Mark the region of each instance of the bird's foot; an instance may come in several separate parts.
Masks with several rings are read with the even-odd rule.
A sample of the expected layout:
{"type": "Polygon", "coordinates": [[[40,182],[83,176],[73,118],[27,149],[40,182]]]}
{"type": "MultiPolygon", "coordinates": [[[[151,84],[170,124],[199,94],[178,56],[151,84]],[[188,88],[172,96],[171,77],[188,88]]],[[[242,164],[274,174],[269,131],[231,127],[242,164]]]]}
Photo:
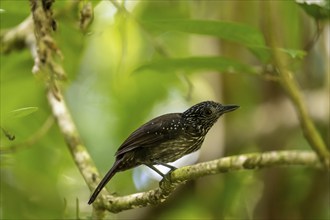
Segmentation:
{"type": "Polygon", "coordinates": [[[171,176],[172,176],[171,173],[176,169],[178,168],[173,168],[175,169],[172,169],[167,173],[163,176],[163,178],[159,183],[159,187],[162,189],[169,189],[173,184],[171,176]]]}

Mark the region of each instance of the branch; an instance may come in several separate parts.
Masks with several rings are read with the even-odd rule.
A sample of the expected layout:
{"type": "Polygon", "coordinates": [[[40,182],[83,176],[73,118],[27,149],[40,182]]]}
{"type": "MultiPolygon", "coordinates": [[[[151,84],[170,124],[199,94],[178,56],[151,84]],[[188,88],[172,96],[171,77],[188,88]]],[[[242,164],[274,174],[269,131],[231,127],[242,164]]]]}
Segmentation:
{"type": "MultiPolygon", "coordinates": [[[[85,181],[91,190],[95,188],[100,180],[98,171],[93,163],[89,154],[86,148],[82,142],[78,131],[73,121],[68,108],[63,98],[62,91],[56,84],[58,80],[64,79],[65,74],[62,65],[57,61],[56,56],[62,55],[54,40],[51,35],[52,31],[56,31],[56,23],[53,17],[53,13],[51,9],[53,0],[30,0],[32,16],[34,24],[34,29],[37,48],[37,53],[35,59],[39,62],[35,62],[34,71],[43,73],[47,78],[46,84],[47,88],[47,98],[52,110],[54,116],[65,140],[74,161],[85,181]]],[[[97,211],[94,217],[97,218],[103,218],[104,212],[102,209],[97,211]]],[[[106,193],[104,190],[101,195],[106,193]]]]}
{"type": "Polygon", "coordinates": [[[33,26],[32,17],[28,16],[25,20],[16,27],[11,29],[2,31],[0,35],[1,43],[1,53],[3,53],[7,54],[16,49],[19,50],[26,47],[27,46],[34,40],[33,26]]]}
{"type": "MultiPolygon", "coordinates": [[[[91,191],[95,189],[100,181],[100,175],[97,169],[90,156],[86,147],[81,140],[79,133],[73,121],[68,108],[62,96],[61,91],[58,91],[56,97],[52,91],[48,91],[47,97],[50,105],[52,109],[53,114],[57,121],[60,130],[65,140],[73,159],[87,185],[91,191]]],[[[104,210],[96,208],[99,204],[104,204],[106,201],[98,199],[95,203],[93,207],[93,219],[103,219],[105,215],[104,210]]],[[[98,197],[104,198],[109,193],[103,189],[98,197]]]]}
{"type": "MultiPolygon", "coordinates": [[[[57,57],[61,57],[61,53],[55,41],[51,36],[52,32],[56,30],[56,23],[53,17],[52,6],[54,0],[30,0],[32,16],[27,17],[22,23],[15,27],[5,31],[1,32],[0,36],[1,44],[1,53],[8,53],[16,49],[20,50],[25,48],[29,49],[34,60],[34,66],[32,70],[33,73],[43,76],[47,89],[47,98],[57,123],[64,137],[73,159],[91,191],[96,187],[100,180],[100,176],[95,166],[92,161],[86,148],[82,142],[74,122],[73,121],[68,108],[63,98],[62,90],[57,85],[57,81],[65,79],[65,75],[63,67],[58,61],[57,57]]],[[[104,217],[104,210],[93,210],[93,218],[100,219],[104,217]]],[[[107,193],[104,189],[99,196],[105,197],[107,193]]],[[[77,5],[78,1],[71,4],[69,10],[77,5]]],[[[105,202],[99,200],[95,204],[105,202]]],[[[86,11],[81,15],[86,17],[86,11]]]]}
{"type": "MultiPolygon", "coordinates": [[[[15,50],[21,50],[27,47],[31,50],[31,46],[35,43],[35,36],[33,31],[34,23],[31,14],[25,20],[15,27],[9,29],[1,30],[0,36],[1,46],[1,53],[7,54],[15,50]]],[[[70,13],[77,8],[79,4],[82,4],[82,7],[80,11],[80,18],[79,23],[82,30],[85,31],[88,27],[92,21],[93,17],[93,11],[91,11],[91,7],[90,2],[86,1],[82,2],[83,1],[69,1],[66,3],[66,7],[63,7],[55,13],[54,12],[54,17],[60,17],[69,13],[70,13]]],[[[43,2],[52,1],[54,0],[43,0],[43,2]]],[[[35,54],[32,55],[35,57],[35,54]]]]}
{"type": "Polygon", "coordinates": [[[287,165],[302,165],[317,168],[321,168],[322,166],[316,154],[311,151],[297,151],[293,150],[291,151],[277,151],[262,153],[255,153],[233,156],[223,158],[180,168],[166,175],[164,179],[160,182],[160,186],[158,188],[145,192],[119,197],[108,197],[106,202],[103,208],[111,212],[116,213],[126,210],[138,208],[158,204],[164,202],[169,196],[179,185],[191,180],[210,175],[235,171],[248,170],[254,169],[255,170],[270,167],[275,167],[287,165]]]}
{"type": "Polygon", "coordinates": [[[298,116],[299,121],[304,135],[306,139],[309,143],[312,148],[318,155],[325,166],[330,170],[330,153],[325,143],[321,137],[309,115],[308,111],[301,94],[299,86],[297,82],[294,78],[292,73],[287,68],[289,65],[287,59],[283,55],[278,49],[280,45],[278,41],[279,37],[276,37],[276,29],[280,30],[279,29],[279,25],[276,24],[276,16],[274,11],[271,6],[272,2],[267,2],[267,9],[269,13],[269,18],[268,25],[270,28],[270,44],[273,49],[274,65],[277,67],[281,82],[282,86],[286,91],[293,104],[298,116]]]}
{"type": "Polygon", "coordinates": [[[98,176],[98,173],[94,165],[91,160],[86,148],[83,144],[79,135],[76,127],[72,119],[66,104],[61,96],[59,101],[57,96],[56,98],[50,90],[47,95],[48,100],[50,105],[52,109],[53,114],[55,117],[60,130],[68,146],[73,158],[80,172],[91,190],[93,189],[96,183],[95,182],[96,176],[98,176]]]}

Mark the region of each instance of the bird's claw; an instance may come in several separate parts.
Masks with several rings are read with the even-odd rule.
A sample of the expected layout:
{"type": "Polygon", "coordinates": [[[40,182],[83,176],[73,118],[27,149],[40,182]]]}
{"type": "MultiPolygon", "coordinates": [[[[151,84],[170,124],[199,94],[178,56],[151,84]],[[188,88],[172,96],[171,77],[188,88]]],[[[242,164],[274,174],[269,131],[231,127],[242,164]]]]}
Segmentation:
{"type": "Polygon", "coordinates": [[[172,169],[171,169],[168,173],[164,175],[162,179],[159,183],[159,187],[162,189],[168,188],[168,187],[171,183],[172,182],[171,179],[171,174],[176,168],[172,169]]]}

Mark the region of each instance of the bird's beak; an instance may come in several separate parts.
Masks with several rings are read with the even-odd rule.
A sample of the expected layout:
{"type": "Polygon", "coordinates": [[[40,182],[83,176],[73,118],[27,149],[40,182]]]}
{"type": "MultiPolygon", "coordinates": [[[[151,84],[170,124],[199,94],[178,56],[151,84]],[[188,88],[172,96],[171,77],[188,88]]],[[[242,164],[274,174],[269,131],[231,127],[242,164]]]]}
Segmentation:
{"type": "Polygon", "coordinates": [[[223,107],[221,111],[223,112],[221,113],[225,113],[233,111],[240,107],[241,106],[235,105],[225,105],[221,106],[223,107]]]}

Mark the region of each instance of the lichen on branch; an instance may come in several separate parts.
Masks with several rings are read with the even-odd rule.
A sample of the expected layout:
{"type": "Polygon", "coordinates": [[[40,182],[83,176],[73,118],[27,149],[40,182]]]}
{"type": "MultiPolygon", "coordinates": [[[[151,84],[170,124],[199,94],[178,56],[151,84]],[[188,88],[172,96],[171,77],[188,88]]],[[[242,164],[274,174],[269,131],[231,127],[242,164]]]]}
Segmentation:
{"type": "Polygon", "coordinates": [[[322,167],[318,157],[313,151],[298,151],[292,150],[290,151],[276,151],[261,153],[252,153],[248,154],[231,156],[180,168],[166,175],[165,177],[160,183],[158,188],[148,191],[125,196],[117,197],[112,196],[107,198],[107,202],[100,207],[106,209],[111,212],[116,213],[126,210],[131,209],[154,205],[164,202],[177,187],[185,182],[209,175],[244,170],[254,170],[269,167],[273,167],[293,165],[302,165],[316,168],[320,168],[322,167]]]}

